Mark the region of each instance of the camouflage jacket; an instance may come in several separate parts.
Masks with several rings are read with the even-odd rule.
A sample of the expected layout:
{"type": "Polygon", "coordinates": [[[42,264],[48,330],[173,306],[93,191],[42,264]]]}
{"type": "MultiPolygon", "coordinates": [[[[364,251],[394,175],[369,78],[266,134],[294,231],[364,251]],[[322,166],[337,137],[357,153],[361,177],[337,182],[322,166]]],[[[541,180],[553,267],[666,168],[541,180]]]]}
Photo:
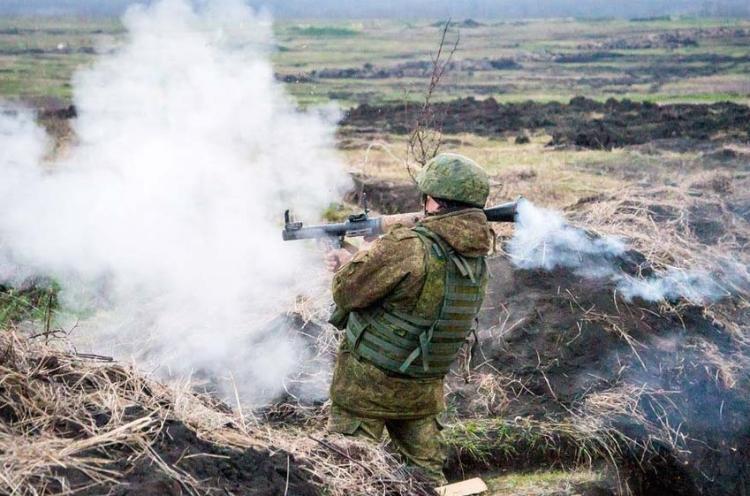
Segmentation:
{"type": "MultiPolygon", "coordinates": [[[[413,311],[424,285],[426,273],[424,244],[410,228],[397,226],[372,244],[369,249],[360,252],[333,276],[333,298],[339,308],[346,311],[367,308],[373,305],[386,304],[390,307],[407,313],[413,311]]],[[[359,360],[351,354],[344,339],[339,352],[331,388],[331,400],[340,407],[362,416],[378,418],[418,418],[438,413],[444,409],[443,379],[415,379],[388,373],[367,362],[359,360]]],[[[491,250],[494,238],[483,212],[478,208],[428,217],[421,224],[438,235],[460,254],[471,257],[487,255],[491,250]]]]}

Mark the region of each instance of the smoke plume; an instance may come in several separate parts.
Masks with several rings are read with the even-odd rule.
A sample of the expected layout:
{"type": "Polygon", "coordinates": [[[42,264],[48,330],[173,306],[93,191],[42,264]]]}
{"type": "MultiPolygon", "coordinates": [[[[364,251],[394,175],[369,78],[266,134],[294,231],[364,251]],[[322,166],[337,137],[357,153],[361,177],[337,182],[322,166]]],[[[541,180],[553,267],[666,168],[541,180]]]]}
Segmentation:
{"type": "Polygon", "coordinates": [[[597,236],[568,224],[559,212],[538,207],[523,199],[519,204],[515,233],[508,246],[510,256],[517,267],[525,269],[539,269],[550,271],[558,267],[570,269],[577,275],[585,278],[610,280],[625,300],[630,301],[637,298],[652,302],[683,299],[699,305],[714,301],[726,296],[727,292],[712,274],[705,270],[684,270],[672,268],[648,277],[639,277],[623,272],[620,262],[627,257],[628,247],[622,239],[610,236],[597,236]]]}
{"type": "Polygon", "coordinates": [[[285,377],[297,371],[307,358],[304,350],[273,318],[305,294],[321,269],[319,255],[302,246],[281,243],[279,220],[284,209],[291,207],[308,218],[315,216],[349,184],[332,152],[333,126],[322,114],[300,113],[274,80],[269,55],[272,45],[270,20],[260,17],[238,0],[203,2],[198,9],[187,0],[164,0],[149,6],[130,7],[123,20],[128,35],[117,49],[74,76],[74,100],[80,116],[74,122],[76,141],[61,159],[45,160],[48,139],[28,111],[6,108],[0,115],[0,278],[14,284],[31,274],[50,276],[62,286],[61,298],[72,320],[80,321],[73,334],[79,348],[124,358],[134,357],[140,365],[178,376],[199,372],[225,386],[233,381],[248,402],[262,401],[282,388],[285,377]]]}

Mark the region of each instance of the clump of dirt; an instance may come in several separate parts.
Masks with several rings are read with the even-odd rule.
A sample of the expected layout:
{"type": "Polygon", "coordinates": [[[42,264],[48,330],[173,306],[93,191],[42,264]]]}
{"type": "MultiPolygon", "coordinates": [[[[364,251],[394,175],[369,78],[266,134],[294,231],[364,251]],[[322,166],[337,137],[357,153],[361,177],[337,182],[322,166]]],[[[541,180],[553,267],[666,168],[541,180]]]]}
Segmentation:
{"type": "Polygon", "coordinates": [[[739,163],[750,164],[750,152],[742,151],[727,147],[724,147],[719,149],[713,150],[703,154],[703,158],[710,160],[708,161],[718,162],[724,164],[733,163],[739,163]]]}
{"type": "MultiPolygon", "coordinates": [[[[468,98],[433,104],[435,118],[444,133],[472,133],[483,136],[502,136],[520,129],[543,130],[554,136],[549,145],[605,149],[646,143],[654,140],[684,138],[704,141],[713,139],[750,141],[750,106],[727,102],[705,105],[672,104],[666,105],[610,99],[603,103],[582,97],[575,97],[568,104],[531,102],[502,104],[491,98],[480,100],[468,98]]],[[[363,104],[347,112],[341,124],[352,128],[373,128],[404,135],[414,128],[417,115],[401,105],[372,106],[363,104]]]]}

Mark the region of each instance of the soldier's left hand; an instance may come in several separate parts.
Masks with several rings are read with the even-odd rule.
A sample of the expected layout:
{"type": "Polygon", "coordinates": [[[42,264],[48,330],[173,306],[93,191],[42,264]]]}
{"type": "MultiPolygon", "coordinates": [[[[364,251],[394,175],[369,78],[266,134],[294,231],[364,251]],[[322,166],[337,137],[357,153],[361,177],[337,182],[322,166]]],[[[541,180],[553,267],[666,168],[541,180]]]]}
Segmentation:
{"type": "Polygon", "coordinates": [[[331,250],[326,253],[325,258],[326,268],[331,272],[335,272],[344,265],[350,261],[353,256],[351,252],[345,249],[341,248],[342,249],[335,249],[331,250]]]}

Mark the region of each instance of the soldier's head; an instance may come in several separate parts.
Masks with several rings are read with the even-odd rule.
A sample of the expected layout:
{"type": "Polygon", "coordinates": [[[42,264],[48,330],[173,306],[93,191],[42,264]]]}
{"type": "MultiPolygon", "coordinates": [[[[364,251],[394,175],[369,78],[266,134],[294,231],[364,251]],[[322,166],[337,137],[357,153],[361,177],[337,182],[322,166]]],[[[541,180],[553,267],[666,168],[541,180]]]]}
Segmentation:
{"type": "Polygon", "coordinates": [[[470,159],[461,155],[449,153],[443,153],[430,160],[418,173],[416,179],[418,188],[422,194],[426,213],[439,213],[469,208],[483,208],[489,195],[489,180],[487,174],[480,166],[470,159]]]}

